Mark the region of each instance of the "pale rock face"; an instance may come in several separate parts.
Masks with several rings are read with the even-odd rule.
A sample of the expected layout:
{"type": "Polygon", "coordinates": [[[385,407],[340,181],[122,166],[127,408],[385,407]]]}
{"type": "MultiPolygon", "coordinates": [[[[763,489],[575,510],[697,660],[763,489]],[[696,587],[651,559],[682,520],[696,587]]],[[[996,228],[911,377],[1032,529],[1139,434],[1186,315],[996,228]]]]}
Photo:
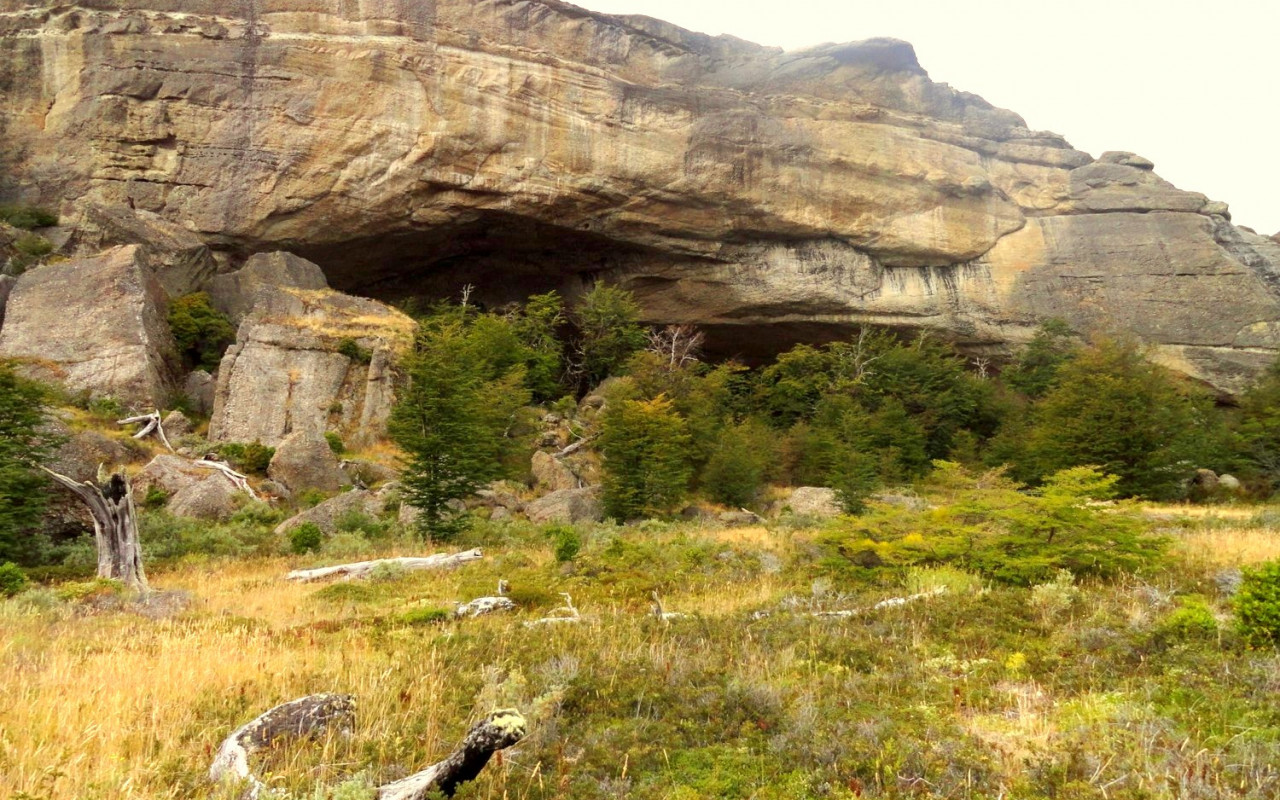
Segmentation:
{"type": "Polygon", "coordinates": [[[181,489],[169,499],[166,507],[171,514],[177,516],[209,520],[225,520],[236,511],[238,491],[224,475],[214,473],[195,483],[181,489]]]}
{"type": "Polygon", "coordinates": [[[524,509],[529,520],[538,523],[559,522],[572,524],[586,522],[595,522],[603,519],[603,512],[600,500],[598,487],[564,489],[550,493],[532,502],[524,509]]]}
{"type": "Polygon", "coordinates": [[[138,245],[114,248],[97,257],[76,259],[32,269],[20,276],[10,296],[0,334],[0,358],[14,359],[29,376],[60,383],[72,392],[86,390],[95,396],[110,395],[133,407],[152,409],[163,403],[175,378],[176,348],[167,326],[167,300],[149,261],[138,245]]]}
{"type": "Polygon", "coordinates": [[[146,254],[159,282],[171,299],[201,290],[217,271],[217,263],[205,242],[193,232],[152,212],[123,207],[88,204],[73,230],[67,248],[86,255],[91,255],[114,246],[137,245],[146,254]]]}
{"type": "Polygon", "coordinates": [[[534,452],[531,462],[531,473],[534,480],[535,488],[547,492],[552,492],[564,489],[576,489],[580,487],[580,482],[572,470],[565,464],[550,453],[540,450],[534,452]]]}
{"type": "Polygon", "coordinates": [[[276,447],[286,435],[296,431],[321,440],[327,429],[339,432],[348,444],[376,440],[383,433],[394,399],[394,354],[406,348],[414,325],[410,318],[378,302],[331,292],[294,289],[274,292],[240,325],[237,340],[221,361],[209,431],[211,441],[257,441],[276,447]],[[349,339],[372,354],[367,365],[338,352],[343,341],[349,339]]]}
{"type": "Polygon", "coordinates": [[[327,492],[335,492],[350,482],[340,468],[336,457],[325,439],[317,437],[307,432],[298,432],[287,436],[277,447],[268,467],[268,474],[271,479],[281,484],[291,493],[296,493],[308,488],[312,488],[327,492]]]}
{"type": "MultiPolygon", "coordinates": [[[[288,248],[318,263],[335,288],[382,297],[452,293],[469,282],[496,301],[556,287],[572,292],[599,275],[636,290],[650,322],[707,322],[711,348],[723,355],[845,336],[862,322],[935,330],[977,353],[1000,355],[1031,336],[1047,309],[1076,326],[1128,326],[1142,310],[1159,313],[1137,326],[1165,361],[1230,392],[1277,352],[1270,331],[1280,319],[1276,244],[1230,227],[1225,205],[1161,181],[1150,160],[1114,151],[1095,161],[1055,134],[1029,130],[1017,115],[930,80],[907,43],[880,39],[786,53],[726,37],[712,38],[644,17],[610,17],[551,0],[348,3],[335,0],[256,0],[246,3],[156,0],[36,7],[8,0],[0,17],[0,59],[11,77],[0,103],[9,152],[17,153],[0,195],[79,207],[131,205],[176,223],[234,255],[288,248]],[[1202,332],[1198,324],[1217,309],[1224,318],[1202,332]]],[[[240,350],[303,349],[264,329],[243,332],[240,350]]],[[[298,368],[318,385],[332,386],[337,363],[299,355],[298,368]]],[[[264,440],[279,436],[281,421],[261,408],[264,440]]],[[[234,411],[236,435],[259,431],[247,414],[234,411]]]]}
{"type": "Polygon", "coordinates": [[[261,302],[271,302],[268,296],[282,289],[323,290],[329,288],[323,273],[317,265],[290,253],[278,252],[256,254],[248,259],[240,270],[213,277],[206,288],[212,304],[238,324],[261,302]]]}
{"type": "Polygon", "coordinates": [[[842,511],[835,491],[829,488],[819,487],[797,487],[790,495],[787,504],[793,514],[800,516],[822,518],[830,518],[841,515],[842,511]]]}

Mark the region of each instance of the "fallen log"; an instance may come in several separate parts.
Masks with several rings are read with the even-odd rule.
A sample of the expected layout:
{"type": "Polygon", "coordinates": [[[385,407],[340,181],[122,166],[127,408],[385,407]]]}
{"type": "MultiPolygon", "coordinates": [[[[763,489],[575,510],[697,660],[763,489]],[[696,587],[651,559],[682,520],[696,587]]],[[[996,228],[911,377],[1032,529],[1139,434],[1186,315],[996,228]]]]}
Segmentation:
{"type": "Polygon", "coordinates": [[[494,712],[471,729],[460,745],[445,759],[415,774],[393,783],[384,785],[377,790],[377,800],[422,800],[436,790],[447,797],[452,797],[460,784],[473,780],[487,764],[494,753],[512,746],[522,739],[526,732],[526,720],[517,709],[502,709],[494,712]]]}
{"type": "Polygon", "coordinates": [[[286,580],[307,582],[337,576],[345,580],[367,577],[375,570],[382,566],[394,567],[407,571],[453,568],[482,558],[482,552],[480,548],[452,554],[436,554],[425,557],[406,557],[372,560],[306,570],[293,570],[286,575],[286,580]]]}
{"type": "Polygon", "coordinates": [[[226,464],[211,460],[207,456],[192,462],[194,466],[219,471],[229,479],[236,488],[248,494],[255,499],[260,499],[249,483],[246,475],[236,471],[226,464]]]}
{"type": "Polygon", "coordinates": [[[265,786],[251,771],[249,760],[252,753],[270,746],[283,738],[315,738],[324,733],[335,723],[341,725],[340,732],[349,734],[354,723],[355,703],[351,695],[331,694],[318,694],[304,697],[274,707],[232,733],[221,745],[209,770],[210,779],[216,783],[228,780],[236,780],[248,783],[243,798],[257,798],[265,786]]]}
{"type": "MultiPolygon", "coordinates": [[[[337,724],[339,733],[349,736],[355,720],[355,701],[350,695],[318,694],[297,699],[275,707],[235,731],[223,742],[209,770],[212,782],[239,781],[246,785],[242,798],[253,800],[267,787],[253,772],[249,762],[252,754],[286,738],[318,738],[337,724]]],[[[417,773],[377,789],[377,800],[422,800],[435,791],[451,798],[460,785],[476,778],[495,752],[511,747],[525,736],[527,725],[523,715],[516,709],[496,710],[471,729],[463,740],[447,758],[417,773]]]]}
{"type": "Polygon", "coordinates": [[[566,593],[560,593],[566,602],[565,606],[554,608],[547,617],[525,622],[525,627],[530,627],[548,624],[563,623],[578,623],[581,619],[580,613],[573,603],[570,595],[566,593]]]}
{"type": "Polygon", "coordinates": [[[133,439],[141,439],[154,432],[167,449],[172,452],[174,449],[168,440],[163,428],[160,413],[157,408],[153,413],[131,417],[117,421],[117,425],[123,425],[139,423],[145,423],[143,428],[133,434],[133,439]]]}

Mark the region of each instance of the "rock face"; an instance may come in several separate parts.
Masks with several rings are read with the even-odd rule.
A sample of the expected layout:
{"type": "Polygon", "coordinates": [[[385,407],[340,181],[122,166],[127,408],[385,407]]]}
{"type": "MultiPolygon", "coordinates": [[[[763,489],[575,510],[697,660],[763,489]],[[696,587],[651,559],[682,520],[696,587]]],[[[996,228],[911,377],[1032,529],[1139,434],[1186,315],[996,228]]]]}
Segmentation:
{"type": "Polygon", "coordinates": [[[408,345],[414,325],[409,317],[376,301],[346,296],[335,292],[290,289],[274,292],[258,303],[252,315],[241,324],[236,343],[228,351],[220,365],[209,432],[210,441],[258,441],[273,447],[293,431],[321,440],[326,429],[339,432],[347,443],[359,443],[379,438],[394,401],[394,354],[408,345]],[[358,356],[367,352],[368,363],[358,356]]]}
{"type": "MultiPolygon", "coordinates": [[[[380,297],[450,293],[469,282],[496,301],[601,275],[635,289],[651,322],[701,322],[722,353],[842,336],[863,322],[940,331],[975,352],[1001,354],[1053,314],[1081,329],[1100,323],[1134,327],[1170,364],[1228,391],[1275,357],[1280,320],[1280,245],[1230,225],[1225,204],[1171,186],[1140,156],[1115,151],[1095,160],[1055,134],[1029,130],[1017,115],[930,80],[907,43],[881,39],[787,53],[725,37],[709,38],[645,17],[608,17],[553,0],[390,0],[380,3],[262,0],[240,3],[121,0],[111,4],[10,5],[0,24],[0,61],[9,77],[0,104],[6,143],[0,199],[137,207],[178,223],[233,254],[289,248],[321,265],[333,287],[380,297]]],[[[299,349],[259,329],[237,347],[299,349]]],[[[337,364],[303,366],[332,384],[337,364]]]]}
{"type": "Polygon", "coordinates": [[[175,375],[175,346],[166,321],[166,296],[140,246],[126,246],[112,249],[97,257],[71,260],[30,270],[20,277],[10,296],[0,337],[0,357],[20,361],[28,375],[61,383],[70,391],[87,391],[94,395],[111,395],[136,408],[157,408],[167,397],[175,375]]]}
{"type": "Polygon", "coordinates": [[[600,521],[603,517],[598,487],[577,489],[565,489],[553,492],[529,504],[525,509],[525,513],[531,521],[539,523],[551,522],[576,523],[600,521]]]}
{"type": "Polygon", "coordinates": [[[257,254],[248,259],[239,271],[215,276],[206,288],[213,305],[237,323],[244,319],[260,302],[270,302],[269,294],[275,294],[281,289],[323,290],[329,288],[323,273],[318,265],[289,253],[283,251],[257,254]]]}
{"type": "Polygon", "coordinates": [[[157,279],[171,299],[198,291],[215,275],[217,264],[209,248],[201,238],[191,231],[152,212],[124,207],[89,204],[85,208],[68,245],[70,250],[91,254],[114,246],[137,245],[144,251],[153,267],[157,279]]]}

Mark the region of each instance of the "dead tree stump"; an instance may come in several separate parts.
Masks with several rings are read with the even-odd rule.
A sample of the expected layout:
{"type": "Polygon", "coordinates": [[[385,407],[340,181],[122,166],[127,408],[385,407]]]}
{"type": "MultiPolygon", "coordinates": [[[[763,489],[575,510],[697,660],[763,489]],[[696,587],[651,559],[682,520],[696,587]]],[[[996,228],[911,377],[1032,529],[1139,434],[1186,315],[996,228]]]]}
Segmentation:
{"type": "Polygon", "coordinates": [[[98,563],[97,577],[122,581],[128,587],[141,592],[149,591],[143,565],[136,513],[129,484],[123,474],[115,473],[100,484],[91,481],[79,482],[45,468],[46,472],[58,483],[76,494],[88,507],[94,523],[98,563]]]}

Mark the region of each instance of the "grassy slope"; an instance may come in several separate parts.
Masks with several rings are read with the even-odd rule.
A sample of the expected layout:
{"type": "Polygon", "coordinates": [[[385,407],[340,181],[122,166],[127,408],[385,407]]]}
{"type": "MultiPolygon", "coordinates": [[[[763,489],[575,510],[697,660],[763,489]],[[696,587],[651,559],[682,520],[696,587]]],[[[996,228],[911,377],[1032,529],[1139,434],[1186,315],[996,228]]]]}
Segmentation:
{"type": "Polygon", "coordinates": [[[657,526],[593,530],[572,567],[555,563],[549,543],[528,529],[505,528],[483,563],[445,574],[387,575],[373,582],[321,586],[284,583],[282,573],[310,559],[194,560],[152,572],[155,586],[191,593],[188,610],[156,620],[114,608],[100,597],[67,604],[42,591],[0,605],[0,798],[195,798],[212,796],[203,779],[213,751],[227,732],[271,705],[313,691],[351,692],[359,699],[359,725],[352,740],[289,748],[268,759],[273,784],[302,794],[361,772],[372,782],[387,781],[442,757],[472,721],[496,705],[518,705],[533,721],[530,736],[459,796],[493,798],[899,797],[1273,797],[1280,793],[1280,659],[1238,645],[1211,577],[1221,565],[1280,556],[1277,530],[1215,515],[1191,520],[1181,509],[1160,509],[1180,532],[1176,568],[1146,580],[1083,586],[1073,604],[1057,610],[1025,589],[963,590],[966,580],[945,574],[924,575],[962,590],[848,618],[814,618],[808,610],[862,607],[911,590],[899,575],[877,584],[842,586],[822,576],[810,531],[781,528],[725,531],[657,526]],[[498,577],[508,578],[523,609],[518,615],[412,625],[405,613],[491,593],[498,577]],[[1217,633],[1172,626],[1178,595],[1200,591],[1223,621],[1217,633]],[[567,590],[586,618],[579,625],[524,626],[558,604],[567,590]],[[685,618],[662,623],[647,612],[652,589],[685,618]]]}

